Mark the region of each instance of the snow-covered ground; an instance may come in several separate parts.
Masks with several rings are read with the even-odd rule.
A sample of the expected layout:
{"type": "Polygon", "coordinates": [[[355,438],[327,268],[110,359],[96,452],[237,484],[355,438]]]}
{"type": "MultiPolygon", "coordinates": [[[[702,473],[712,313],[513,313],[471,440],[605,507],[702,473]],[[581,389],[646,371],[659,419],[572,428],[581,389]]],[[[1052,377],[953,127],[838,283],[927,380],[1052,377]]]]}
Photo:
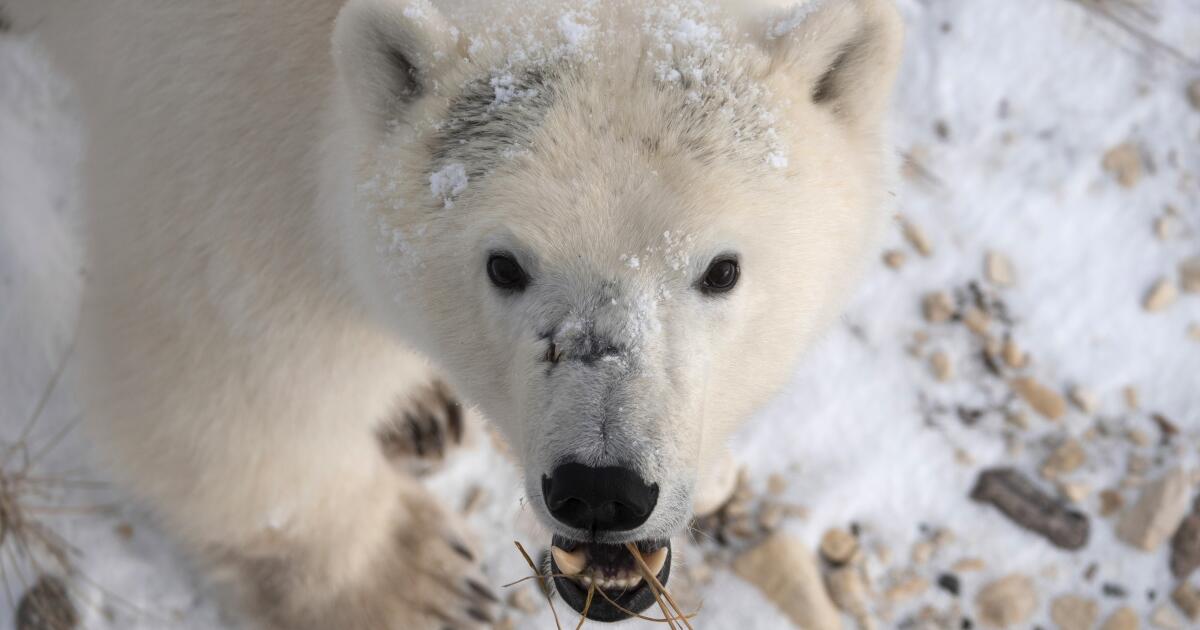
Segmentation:
{"type": "MultiPolygon", "coordinates": [[[[932,256],[920,256],[896,226],[885,245],[906,257],[899,269],[875,264],[841,322],[807,354],[790,385],[736,438],[732,451],[759,490],[774,472],[789,482],[778,500],[807,507],[807,518],[785,520],[784,529],[815,546],[829,527],[855,527],[865,547],[891,549],[890,562],[870,552],[866,563],[877,590],[884,591],[906,570],[933,582],[962,558],[980,558],[986,569],[960,573],[960,597],[932,585],[907,599],[876,598],[883,628],[901,625],[925,605],[974,621],[979,587],[1010,572],[1029,575],[1036,585],[1039,612],[1025,626],[1047,625],[1049,601],[1069,592],[1097,601],[1101,620],[1120,606],[1131,606],[1146,622],[1174,588],[1166,545],[1150,553],[1134,549],[1114,537],[1115,518],[1099,516],[1100,490],[1118,488],[1127,505],[1137,498],[1139,484],[1177,465],[1196,469],[1200,431],[1200,340],[1188,328],[1200,325],[1200,294],[1185,293],[1159,313],[1142,308],[1147,292],[1161,277],[1177,283],[1179,262],[1200,253],[1200,110],[1188,104],[1186,86],[1200,77],[1200,3],[1195,0],[901,0],[910,31],[894,120],[898,146],[909,158],[898,194],[898,211],[932,243],[932,256]],[[1091,518],[1091,542],[1079,552],[1062,551],[967,497],[980,468],[1013,464],[1036,479],[1044,457],[1068,435],[1080,439],[1087,461],[1067,479],[1088,488],[1080,507],[1091,518]],[[1008,332],[1030,356],[1029,367],[991,376],[980,359],[982,341],[960,323],[927,323],[920,302],[931,290],[965,294],[972,281],[1004,302],[1012,322],[992,322],[992,334],[1008,332]],[[1012,396],[1006,379],[1020,372],[1059,392],[1082,386],[1097,400],[1091,414],[1075,406],[1053,423],[1030,411],[1024,430],[1004,415],[1028,409],[1012,396]],[[1135,146],[1142,175],[1128,187],[1101,166],[1104,154],[1127,141],[1135,146]],[[994,287],[984,277],[984,256],[989,250],[1007,255],[1016,271],[1013,287],[994,287]],[[911,546],[943,528],[955,535],[924,564],[909,561],[911,546]],[[1112,8],[1115,16],[1159,41],[1139,37],[1084,4],[1112,8]],[[939,381],[929,366],[937,351],[947,356],[954,376],[939,381]],[[1169,419],[1181,432],[1163,444],[1152,413],[1169,419]],[[1145,446],[1125,437],[1130,429],[1152,438],[1145,446]],[[1137,410],[1125,400],[1130,385],[1139,392],[1137,410]],[[1167,237],[1155,234],[1161,218],[1167,237]]],[[[35,514],[75,547],[73,587],[87,628],[216,628],[219,616],[149,519],[105,488],[72,481],[103,479],[88,467],[72,390],[71,341],[83,277],[76,227],[79,205],[74,173],[81,137],[66,86],[52,74],[29,37],[0,34],[0,437],[0,460],[9,479],[33,462],[22,486],[46,492],[29,500],[43,509],[35,514]],[[21,449],[13,448],[57,371],[66,366],[21,449]]],[[[546,540],[521,507],[517,473],[485,440],[478,440],[432,481],[458,500],[473,486],[486,488],[486,499],[470,520],[482,537],[489,576],[499,585],[528,574],[510,542],[517,538],[533,549],[546,540]]],[[[696,593],[705,602],[696,627],[753,629],[792,627],[758,592],[718,563],[711,580],[696,593]]],[[[0,547],[0,627],[12,626],[16,601],[37,576],[19,541],[11,533],[0,547]]],[[[543,604],[531,615],[509,610],[517,628],[553,628],[543,604]]]]}

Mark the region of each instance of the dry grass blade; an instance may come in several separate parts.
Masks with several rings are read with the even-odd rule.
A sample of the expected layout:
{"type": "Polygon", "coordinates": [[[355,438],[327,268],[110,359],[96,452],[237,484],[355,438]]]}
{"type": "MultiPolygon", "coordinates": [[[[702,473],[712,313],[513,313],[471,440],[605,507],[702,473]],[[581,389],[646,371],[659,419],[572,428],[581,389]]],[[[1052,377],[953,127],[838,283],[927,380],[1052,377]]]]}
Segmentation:
{"type": "Polygon", "coordinates": [[[575,630],[581,630],[587,618],[587,614],[590,609],[594,595],[597,589],[596,584],[593,582],[589,587],[588,593],[586,598],[584,607],[580,615],[580,618],[575,630]]]}
{"type": "MultiPolygon", "coordinates": [[[[597,591],[600,595],[604,599],[615,608],[631,617],[655,623],[665,623],[670,625],[675,617],[657,618],[643,615],[630,610],[620,605],[609,596],[601,589],[597,591]]],[[[695,613],[686,617],[690,619],[695,617],[695,613]]]]}
{"type": "MultiPolygon", "coordinates": [[[[626,543],[626,547],[630,552],[641,571],[644,579],[656,594],[661,596],[666,599],[677,616],[689,630],[694,630],[688,618],[671,595],[660,582],[645,562],[635,543],[626,543]]],[[[664,609],[664,615],[671,617],[664,609]]]]}
{"type": "Polygon", "coordinates": [[[542,587],[543,593],[550,607],[555,623],[557,630],[563,630],[552,600],[549,589],[550,587],[549,578],[542,579],[543,575],[519,541],[514,541],[514,544],[525,560],[530,568],[539,579],[539,583],[542,587]]]}
{"type": "MultiPolygon", "coordinates": [[[[1152,34],[1116,12],[1108,3],[1098,0],[1067,0],[1099,16],[1150,48],[1159,50],[1174,58],[1178,61],[1192,67],[1200,66],[1200,60],[1191,58],[1185,52],[1152,34]]],[[[1138,11],[1145,20],[1150,16],[1143,11],[1138,11]]],[[[1126,6],[1135,6],[1127,3],[1126,6]]]]}

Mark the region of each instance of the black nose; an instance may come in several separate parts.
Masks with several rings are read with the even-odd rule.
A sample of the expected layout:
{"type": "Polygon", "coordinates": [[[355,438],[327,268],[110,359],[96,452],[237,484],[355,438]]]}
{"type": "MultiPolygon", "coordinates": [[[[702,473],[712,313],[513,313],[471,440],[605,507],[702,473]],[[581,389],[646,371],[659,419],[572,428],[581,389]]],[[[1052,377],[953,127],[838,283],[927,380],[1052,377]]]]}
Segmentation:
{"type": "Polygon", "coordinates": [[[557,466],[549,477],[543,476],[542,483],[543,495],[550,513],[559,521],[574,528],[590,531],[622,531],[634,529],[647,521],[655,506],[658,496],[658,484],[647,485],[637,473],[624,467],[589,467],[575,462],[557,466]]]}

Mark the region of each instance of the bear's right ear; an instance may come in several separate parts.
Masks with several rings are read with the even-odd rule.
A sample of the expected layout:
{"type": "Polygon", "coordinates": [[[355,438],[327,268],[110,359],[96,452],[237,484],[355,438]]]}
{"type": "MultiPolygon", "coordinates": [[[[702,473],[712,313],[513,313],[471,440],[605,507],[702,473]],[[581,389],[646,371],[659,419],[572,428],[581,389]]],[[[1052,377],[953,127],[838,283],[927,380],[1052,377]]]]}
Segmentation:
{"type": "Polygon", "coordinates": [[[348,91],[351,105],[370,121],[382,127],[388,122],[400,119],[409,105],[436,89],[437,80],[457,54],[457,30],[447,23],[439,11],[426,0],[350,0],[338,14],[333,35],[333,55],[340,80],[348,91]]]}

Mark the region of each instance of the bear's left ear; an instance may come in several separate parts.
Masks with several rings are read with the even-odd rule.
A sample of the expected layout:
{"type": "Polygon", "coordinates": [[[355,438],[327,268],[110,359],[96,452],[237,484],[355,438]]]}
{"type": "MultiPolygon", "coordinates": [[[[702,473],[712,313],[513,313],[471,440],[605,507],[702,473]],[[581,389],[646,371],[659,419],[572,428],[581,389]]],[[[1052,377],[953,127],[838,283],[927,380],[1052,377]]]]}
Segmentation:
{"type": "Polygon", "coordinates": [[[789,73],[802,87],[815,105],[826,109],[855,131],[870,132],[878,128],[886,112],[901,57],[903,34],[902,22],[892,0],[808,0],[768,20],[764,44],[771,56],[771,71],[789,73]]]}
{"type": "Polygon", "coordinates": [[[352,105],[373,123],[381,126],[401,118],[408,106],[435,89],[437,80],[457,56],[457,32],[428,0],[350,0],[338,14],[333,35],[333,54],[339,77],[348,92],[352,105]]]}

